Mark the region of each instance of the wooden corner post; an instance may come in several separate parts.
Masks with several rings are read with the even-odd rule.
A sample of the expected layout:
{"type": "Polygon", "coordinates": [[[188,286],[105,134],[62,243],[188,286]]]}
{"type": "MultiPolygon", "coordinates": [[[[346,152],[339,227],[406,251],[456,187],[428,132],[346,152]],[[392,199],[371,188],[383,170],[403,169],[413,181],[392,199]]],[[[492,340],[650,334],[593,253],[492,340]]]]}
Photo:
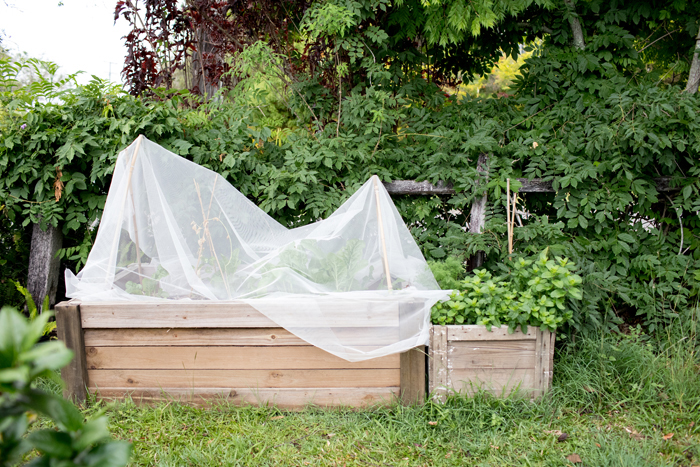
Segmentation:
{"type": "MultiPolygon", "coordinates": [[[[426,357],[425,346],[418,346],[400,354],[400,398],[403,404],[410,405],[421,405],[425,402],[426,386],[426,357]]],[[[399,303],[399,336],[401,340],[415,335],[420,332],[419,325],[411,318],[422,310],[424,306],[423,301],[407,301],[399,303]]]]}
{"type": "Polygon", "coordinates": [[[60,303],[55,306],[58,339],[64,342],[67,348],[74,352],[74,357],[68,365],[61,369],[61,376],[65,384],[64,397],[80,404],[84,403],[87,397],[87,389],[88,379],[86,357],[79,302],[70,301],[60,303]]]}
{"type": "Polygon", "coordinates": [[[448,370],[449,365],[448,360],[448,341],[447,326],[432,325],[431,327],[429,349],[429,383],[430,395],[436,402],[445,402],[451,382],[448,370]]]}
{"type": "Polygon", "coordinates": [[[407,405],[422,405],[425,400],[425,387],[426,383],[425,378],[425,346],[420,346],[409,350],[400,354],[400,393],[401,401],[407,405]]]}

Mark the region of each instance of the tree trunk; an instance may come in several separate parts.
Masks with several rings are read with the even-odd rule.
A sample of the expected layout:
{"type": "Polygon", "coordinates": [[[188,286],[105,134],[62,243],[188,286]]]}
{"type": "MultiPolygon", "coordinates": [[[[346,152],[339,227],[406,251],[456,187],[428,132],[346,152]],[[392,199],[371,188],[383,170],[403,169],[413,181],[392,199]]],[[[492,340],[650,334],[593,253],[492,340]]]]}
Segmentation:
{"type": "Polygon", "coordinates": [[[200,94],[206,98],[211,98],[216,91],[218,83],[211,83],[207,78],[204,63],[204,54],[209,54],[214,51],[214,47],[209,38],[209,33],[202,25],[195,30],[196,48],[192,56],[191,79],[191,86],[198,89],[200,94]]]}
{"type": "Polygon", "coordinates": [[[45,231],[40,228],[40,224],[36,223],[33,227],[30,254],[28,278],[28,289],[38,309],[42,312],[47,311],[42,309],[43,300],[48,294],[51,306],[55,304],[60,272],[60,261],[57,257],[58,250],[62,248],[62,233],[60,229],[49,225],[45,231]]]}
{"type": "Polygon", "coordinates": [[[565,4],[569,10],[570,15],[569,20],[571,27],[573,35],[573,43],[576,48],[580,50],[585,50],[585,43],[583,35],[582,27],[578,17],[573,15],[576,13],[575,6],[572,0],[564,0],[565,4]]]}
{"type": "MultiPolygon", "coordinates": [[[[484,187],[484,192],[482,196],[475,199],[471,207],[469,226],[469,233],[480,234],[485,224],[485,219],[487,200],[487,192],[485,188],[488,182],[488,154],[481,154],[478,159],[477,166],[477,171],[480,175],[480,182],[478,185],[484,187]]],[[[480,251],[470,258],[469,265],[469,270],[473,270],[482,266],[484,261],[484,252],[480,251]]]]}
{"type": "Polygon", "coordinates": [[[692,94],[697,93],[700,83],[700,58],[698,52],[700,48],[700,30],[696,38],[695,51],[689,72],[687,84],[685,90],[685,92],[692,94]]]}

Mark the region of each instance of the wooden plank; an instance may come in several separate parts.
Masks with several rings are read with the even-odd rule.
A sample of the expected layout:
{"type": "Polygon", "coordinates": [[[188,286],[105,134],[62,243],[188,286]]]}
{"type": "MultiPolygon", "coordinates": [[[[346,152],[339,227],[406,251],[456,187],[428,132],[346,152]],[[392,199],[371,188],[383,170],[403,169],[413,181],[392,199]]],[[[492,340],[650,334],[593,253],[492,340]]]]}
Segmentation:
{"type": "Polygon", "coordinates": [[[101,388],[90,391],[100,398],[122,400],[129,397],[137,404],[148,404],[171,401],[179,402],[199,406],[210,406],[218,403],[240,405],[272,405],[287,409],[301,409],[311,405],[326,407],[335,407],[342,406],[363,407],[392,404],[399,395],[399,387],[370,387],[368,388],[285,388],[281,389],[215,388],[196,388],[196,390],[181,388],[101,388]]]}
{"type": "Polygon", "coordinates": [[[542,350],[543,342],[543,332],[538,328],[536,334],[537,337],[535,347],[535,359],[534,380],[535,390],[533,396],[536,398],[542,395],[543,377],[543,348],[542,350]]]}
{"type": "Polygon", "coordinates": [[[453,389],[468,394],[473,394],[477,388],[486,390],[496,395],[507,395],[518,387],[520,392],[533,394],[532,393],[535,388],[534,369],[455,369],[450,371],[450,377],[453,389]]]}
{"type": "MultiPolygon", "coordinates": [[[[274,322],[249,305],[240,302],[186,301],[174,301],[170,302],[103,302],[81,303],[82,324],[84,329],[107,328],[224,328],[278,327],[274,322]]],[[[308,322],[304,322],[302,317],[294,326],[301,327],[398,327],[398,305],[389,309],[385,306],[358,308],[358,302],[347,301],[336,304],[323,310],[322,319],[316,316],[310,316],[308,322]]]]}
{"type": "Polygon", "coordinates": [[[411,180],[395,180],[391,182],[383,182],[384,186],[389,194],[394,195],[453,195],[455,192],[451,183],[446,183],[439,180],[436,186],[427,181],[418,182],[411,180]]]}
{"type": "Polygon", "coordinates": [[[553,185],[551,180],[544,180],[540,178],[531,179],[519,178],[516,180],[521,183],[521,186],[517,193],[535,193],[554,192],[553,185]]]}
{"type": "MultiPolygon", "coordinates": [[[[446,183],[443,181],[438,181],[437,185],[424,181],[419,182],[411,180],[394,180],[391,182],[384,182],[384,185],[390,195],[454,195],[456,191],[451,183],[446,183]]],[[[518,192],[520,193],[537,192],[554,192],[551,181],[547,181],[542,179],[533,179],[517,178],[522,185],[518,192]]]]}
{"type": "Polygon", "coordinates": [[[267,369],[271,370],[302,369],[332,369],[399,368],[400,358],[398,354],[352,363],[314,346],[307,345],[283,347],[263,346],[254,347],[234,346],[227,347],[217,346],[208,347],[188,346],[132,347],[86,347],[88,369],[161,369],[188,370],[267,369]]]}
{"type": "MultiPolygon", "coordinates": [[[[310,345],[283,328],[145,328],[143,329],[85,329],[84,334],[86,347],[97,346],[253,346],[277,346],[310,345]]],[[[377,346],[386,345],[396,342],[399,330],[395,327],[378,327],[376,328],[331,328],[336,336],[344,343],[350,343],[361,346],[372,345],[377,346]]]]}
{"type": "Polygon", "coordinates": [[[506,341],[458,341],[448,342],[448,350],[447,350],[449,369],[480,368],[486,369],[491,368],[499,369],[528,368],[534,369],[536,365],[536,346],[532,340],[524,340],[516,341],[508,340],[506,341]]]}
{"type": "Polygon", "coordinates": [[[420,346],[400,354],[400,392],[402,403],[412,405],[414,404],[421,405],[425,402],[425,346],[420,346]]]}
{"type": "Polygon", "coordinates": [[[507,326],[497,327],[492,327],[492,331],[487,331],[485,327],[481,325],[466,325],[458,326],[455,325],[451,326],[447,326],[447,337],[448,341],[473,341],[508,340],[536,340],[536,336],[537,328],[530,326],[526,334],[522,333],[520,328],[512,334],[510,334],[507,326]]]}
{"type": "MultiPolygon", "coordinates": [[[[434,185],[426,181],[418,182],[411,180],[395,180],[391,182],[385,182],[384,185],[390,195],[452,195],[456,193],[452,184],[441,181],[434,185]]],[[[518,178],[522,186],[518,191],[520,193],[535,193],[554,192],[552,181],[539,178],[532,179],[518,178]]],[[[657,191],[664,192],[678,191],[681,187],[671,187],[671,177],[658,177],[653,179],[653,182],[656,186],[657,191]]]]}
{"type": "Polygon", "coordinates": [[[61,376],[66,385],[64,392],[64,397],[80,404],[85,402],[87,394],[86,387],[88,383],[88,377],[84,343],[81,325],[81,317],[79,305],[71,304],[67,302],[61,302],[55,306],[58,339],[64,342],[65,345],[74,352],[74,357],[68,365],[61,369],[61,376]]]}
{"type": "Polygon", "coordinates": [[[275,323],[247,304],[233,303],[211,302],[182,302],[174,301],[165,303],[155,302],[97,302],[81,304],[83,328],[206,328],[235,327],[278,327],[275,323]]]}
{"type": "Polygon", "coordinates": [[[87,329],[84,333],[86,347],[101,346],[231,346],[237,345],[244,346],[258,345],[279,346],[310,345],[282,328],[201,328],[197,329],[179,328],[153,328],[151,329],[87,329]]]}
{"type": "Polygon", "coordinates": [[[544,345],[542,351],[543,358],[542,391],[544,393],[548,391],[551,386],[553,371],[553,360],[555,337],[555,333],[548,331],[544,331],[543,336],[544,345]]]}
{"type": "Polygon", "coordinates": [[[653,179],[656,185],[657,191],[662,192],[671,192],[680,191],[683,186],[672,186],[671,181],[673,177],[658,177],[653,179]]]}
{"type": "Polygon", "coordinates": [[[189,388],[207,387],[212,388],[309,388],[348,387],[385,387],[400,386],[400,369],[386,369],[278,370],[88,370],[90,388],[124,387],[128,388],[145,387],[166,387],[189,388]]]}
{"type": "Polygon", "coordinates": [[[556,336],[556,332],[551,332],[550,343],[549,369],[550,369],[549,377],[548,388],[551,388],[552,384],[554,369],[554,356],[556,336]]]}
{"type": "Polygon", "coordinates": [[[450,387],[450,377],[448,369],[447,340],[448,335],[447,330],[448,326],[431,326],[431,332],[429,354],[429,391],[433,398],[438,401],[444,402],[448,391],[450,387]]]}

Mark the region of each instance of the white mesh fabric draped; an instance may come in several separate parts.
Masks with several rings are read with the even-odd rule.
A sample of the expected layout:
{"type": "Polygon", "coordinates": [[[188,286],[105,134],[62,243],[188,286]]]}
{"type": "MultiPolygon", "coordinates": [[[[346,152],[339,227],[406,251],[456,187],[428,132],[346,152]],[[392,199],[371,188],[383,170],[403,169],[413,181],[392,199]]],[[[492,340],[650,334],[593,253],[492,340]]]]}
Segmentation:
{"type": "Polygon", "coordinates": [[[305,341],[347,360],[358,361],[404,351],[428,341],[430,307],[448,293],[440,290],[420,251],[379,179],[375,175],[326,220],[289,230],[274,220],[217,174],[176,155],[142,137],[120,153],[94,245],[84,268],[76,275],[66,270],[67,296],[85,301],[110,301],[209,300],[245,302],[305,341]],[[392,282],[387,284],[387,270],[392,282]]]}

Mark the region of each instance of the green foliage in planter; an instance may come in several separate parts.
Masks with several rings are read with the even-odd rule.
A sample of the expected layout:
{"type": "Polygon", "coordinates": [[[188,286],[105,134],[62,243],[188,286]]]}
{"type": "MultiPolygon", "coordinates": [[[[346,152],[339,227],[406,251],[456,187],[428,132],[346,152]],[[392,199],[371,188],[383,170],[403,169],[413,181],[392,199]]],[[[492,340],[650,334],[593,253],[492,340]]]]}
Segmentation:
{"type": "Polygon", "coordinates": [[[462,262],[459,258],[453,256],[449,256],[443,261],[429,261],[428,264],[434,276],[442,290],[460,289],[460,285],[465,273],[465,268],[462,262]]]}
{"type": "Polygon", "coordinates": [[[460,289],[452,293],[449,300],[435,305],[431,311],[432,323],[441,325],[461,324],[473,324],[484,325],[490,330],[492,326],[507,325],[512,333],[519,327],[525,332],[528,326],[533,326],[554,331],[572,318],[573,314],[568,304],[571,299],[582,300],[581,288],[582,278],[574,274],[575,266],[565,258],[557,257],[550,260],[547,248],[535,258],[518,258],[513,261],[510,275],[494,276],[485,269],[475,271],[474,275],[468,277],[461,282],[460,289]]]}
{"type": "Polygon", "coordinates": [[[152,277],[143,277],[139,283],[128,281],[125,285],[125,289],[127,293],[135,295],[141,295],[164,298],[168,298],[167,293],[160,288],[160,280],[168,276],[169,272],[159,264],[156,271],[152,277]]]}
{"type": "Polygon", "coordinates": [[[342,292],[354,290],[361,290],[371,285],[373,269],[371,267],[368,275],[358,280],[355,276],[366,267],[368,263],[363,257],[365,243],[358,239],[351,239],[344,243],[342,247],[336,245],[337,251],[330,251],[327,245],[314,239],[304,239],[286,247],[281,253],[277,264],[268,264],[263,268],[260,280],[251,283],[255,290],[263,290],[269,284],[273,282],[280,282],[280,286],[292,293],[298,291],[296,281],[289,282],[288,269],[312,281],[326,286],[331,290],[342,292]]]}
{"type": "Polygon", "coordinates": [[[57,379],[55,371],[68,364],[74,355],[61,341],[50,341],[37,344],[48,322],[51,313],[46,312],[29,321],[14,309],[5,306],[0,312],[0,467],[16,466],[33,448],[40,454],[30,462],[31,466],[119,467],[127,465],[131,451],[131,445],[123,441],[112,441],[107,427],[107,417],[97,416],[86,422],[83,416],[72,403],[56,395],[47,393],[34,387],[39,377],[57,379]],[[36,413],[50,418],[55,424],[57,429],[39,429],[27,434],[31,424],[36,418],[36,413]]]}

